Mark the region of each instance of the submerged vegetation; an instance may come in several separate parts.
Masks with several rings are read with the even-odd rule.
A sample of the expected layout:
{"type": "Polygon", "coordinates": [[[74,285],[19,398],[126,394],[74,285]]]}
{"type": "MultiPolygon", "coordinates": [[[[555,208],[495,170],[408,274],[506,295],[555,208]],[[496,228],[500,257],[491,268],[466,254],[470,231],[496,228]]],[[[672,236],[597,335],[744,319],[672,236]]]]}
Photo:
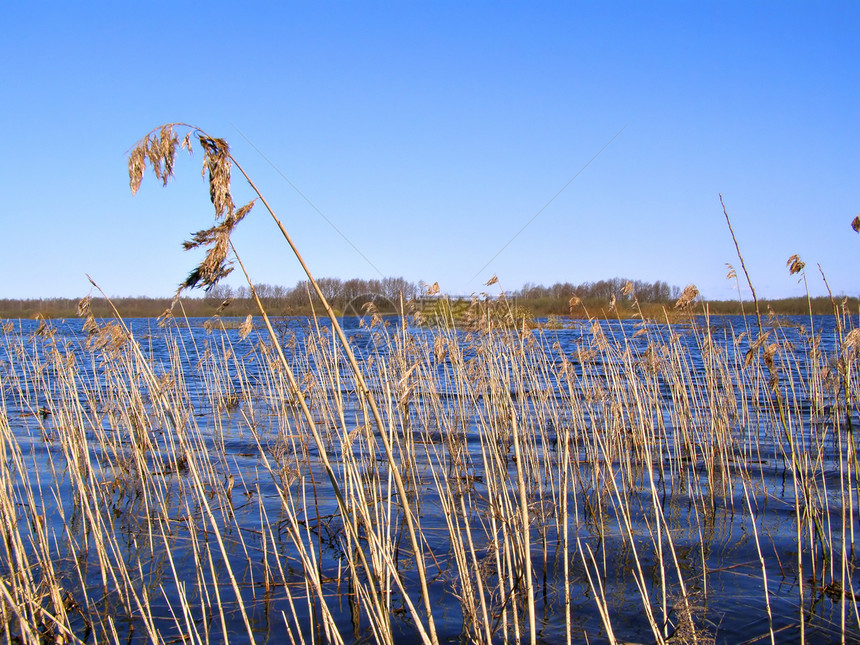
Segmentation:
{"type": "MultiPolygon", "coordinates": [[[[42,320],[4,324],[0,355],[0,635],[7,642],[425,642],[836,642],[860,639],[854,542],[859,501],[857,445],[860,330],[850,305],[830,301],[830,316],[780,320],[758,300],[742,319],[710,319],[691,285],[657,318],[648,317],[635,283],[624,282],[604,315],[576,294],[565,302],[581,319],[531,329],[517,303],[505,297],[464,304],[438,298],[431,308],[389,318],[372,302],[359,320],[340,319],[273,212],[268,210],[305,271],[321,315],[302,320],[272,318],[255,286],[248,285],[258,316],[234,328],[218,317],[197,328],[176,307],[157,326],[136,327],[116,315],[97,319],[90,298],[79,303],[82,330],[42,320]],[[636,318],[618,319],[622,305],[636,318]]],[[[183,286],[212,286],[230,270],[231,232],[255,203],[236,209],[229,180],[234,163],[226,143],[193,129],[165,125],[142,140],[130,156],[131,183],[136,191],[146,165],[166,183],[178,146],[202,145],[217,222],[188,243],[208,251],[183,286]]],[[[799,258],[788,269],[804,277],[799,258]]]]}

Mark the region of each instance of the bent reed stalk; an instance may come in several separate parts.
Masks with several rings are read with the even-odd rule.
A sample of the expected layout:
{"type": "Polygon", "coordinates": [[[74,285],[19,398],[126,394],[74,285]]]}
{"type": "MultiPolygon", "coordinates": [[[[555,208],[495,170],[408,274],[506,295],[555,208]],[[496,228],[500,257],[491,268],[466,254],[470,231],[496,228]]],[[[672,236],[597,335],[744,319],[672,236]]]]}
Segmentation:
{"type": "MultiPolygon", "coordinates": [[[[236,328],[215,317],[203,327],[180,316],[167,315],[158,327],[120,319],[96,320],[82,301],[83,330],[65,323],[3,324],[0,348],[0,635],[8,642],[346,642],[627,642],[704,643],[747,640],[838,642],[860,637],[853,542],[860,492],[852,418],[857,414],[859,333],[851,313],[842,311],[837,333],[827,333],[822,320],[806,330],[763,318],[758,336],[708,317],[693,288],[663,322],[644,319],[632,288],[612,304],[638,310],[638,320],[589,319],[558,330],[527,327],[505,296],[477,298],[456,320],[451,305],[440,299],[432,326],[406,302],[396,327],[370,308],[361,325],[349,330],[335,316],[276,217],[327,313],[303,322],[270,318],[258,301],[261,318],[236,328]]],[[[218,223],[193,239],[210,250],[184,286],[213,284],[229,271],[228,254],[246,272],[229,235],[252,206],[235,209],[228,181],[232,158],[224,142],[192,129],[182,142],[201,141],[218,223]]],[[[178,139],[167,125],[146,138],[131,156],[133,189],[146,163],[166,182],[178,139]]]]}

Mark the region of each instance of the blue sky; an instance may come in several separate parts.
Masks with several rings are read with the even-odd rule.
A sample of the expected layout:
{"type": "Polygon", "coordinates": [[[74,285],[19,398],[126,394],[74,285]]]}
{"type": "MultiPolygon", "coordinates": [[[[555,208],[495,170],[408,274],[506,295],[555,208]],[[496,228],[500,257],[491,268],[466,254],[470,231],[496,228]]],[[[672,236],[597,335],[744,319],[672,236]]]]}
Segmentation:
{"type": "MultiPolygon", "coordinates": [[[[229,141],[234,154],[273,205],[317,276],[364,277],[397,276],[439,284],[447,294],[477,293],[494,273],[507,291],[527,283],[584,282],[614,277],[696,284],[707,299],[728,299],[738,294],[725,263],[739,265],[718,198],[723,196],[758,294],[769,298],[801,294],[804,288],[787,272],[786,259],[797,252],[807,264],[810,290],[823,294],[819,262],[834,293],[860,294],[857,261],[860,238],[849,226],[860,209],[860,3],[754,2],[433,2],[137,3],[4,3],[0,111],[4,125],[0,174],[3,197],[0,298],[77,297],[89,292],[88,273],[110,295],[168,296],[201,256],[181,250],[181,242],[213,221],[199,153],[178,163],[177,176],[165,189],[149,173],[135,198],[129,190],[125,155],[142,135],[164,122],[187,121],[229,141]],[[283,177],[287,177],[350,242],[334,230],[283,177]]],[[[255,281],[292,286],[303,274],[262,208],[256,208],[233,239],[255,281]]],[[[251,193],[234,178],[237,201],[251,193]]],[[[238,270],[227,282],[239,286],[238,270]]]]}

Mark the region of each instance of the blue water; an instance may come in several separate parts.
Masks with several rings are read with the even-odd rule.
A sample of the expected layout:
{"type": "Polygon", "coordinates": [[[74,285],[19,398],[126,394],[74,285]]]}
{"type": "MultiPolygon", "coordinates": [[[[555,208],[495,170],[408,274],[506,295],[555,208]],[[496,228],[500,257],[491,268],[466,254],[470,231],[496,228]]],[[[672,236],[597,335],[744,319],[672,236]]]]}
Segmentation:
{"type": "MultiPolygon", "coordinates": [[[[283,612],[307,638],[320,626],[313,609],[289,596],[304,597],[302,569],[278,491],[283,486],[309,504],[300,512],[316,522],[312,531],[338,631],[347,642],[368,640],[368,625],[346,593],[352,586],[343,566],[343,524],[318,462],[318,447],[305,443],[303,448],[315,464],[313,492],[283,470],[281,479],[267,475],[261,453],[274,460],[287,436],[297,434],[300,422],[284,401],[272,399],[269,340],[259,318],[251,335],[241,340],[236,319],[222,319],[227,329],[207,329],[206,319],[178,320],[161,327],[153,318],[124,320],[156,378],[181,379],[196,426],[218,477],[232,480],[232,508],[214,511],[224,522],[227,555],[212,550],[230,641],[249,641],[223,568],[233,563],[256,642],[281,642],[287,637],[283,612]],[[297,586],[266,585],[267,570],[278,565],[297,586]],[[221,389],[237,395],[234,406],[212,395],[215,377],[227,379],[221,389]]],[[[147,640],[141,617],[117,591],[104,590],[103,568],[86,536],[86,523],[57,433],[78,431],[94,446],[101,430],[125,443],[126,410],[108,409],[112,376],[135,362],[119,353],[92,350],[80,319],[49,321],[49,332],[40,334],[38,321],[12,321],[0,344],[3,413],[28,466],[33,505],[25,499],[22,473],[14,477],[22,523],[39,513],[54,530],[55,556],[70,592],[78,598],[89,588],[95,607],[112,608],[121,640],[147,640]],[[54,412],[73,395],[83,409],[83,426],[54,412]],[[59,355],[75,374],[75,391],[57,373],[59,355]],[[76,579],[75,559],[87,562],[85,580],[76,579]]],[[[668,475],[659,482],[660,500],[691,595],[698,594],[707,610],[703,624],[720,642],[733,643],[770,635],[759,556],[740,479],[728,472],[725,482],[710,481],[706,465],[698,461],[685,470],[686,484],[668,475]],[[700,497],[691,491],[705,489],[711,494],[708,518],[698,520],[700,497]]],[[[197,570],[193,548],[208,530],[202,509],[188,507],[183,494],[189,475],[175,454],[172,428],[190,421],[157,414],[159,393],[130,366],[152,419],[150,467],[173,466],[164,476],[162,508],[125,487],[105,494],[124,559],[135,565],[136,587],[147,590],[156,622],[167,638],[183,636],[185,623],[172,617],[179,597],[171,567],[188,583],[194,628],[218,641],[224,636],[219,617],[212,614],[212,590],[197,581],[211,579],[197,570]],[[147,516],[162,512],[176,532],[164,542],[140,535],[147,516]],[[188,522],[204,534],[190,538],[188,522]]],[[[531,342],[550,359],[551,371],[535,363],[532,379],[510,394],[526,415],[540,415],[543,395],[561,403],[569,395],[558,375],[567,364],[583,397],[591,396],[628,349],[640,370],[646,370],[650,353],[669,346],[681,347],[689,384],[705,384],[714,354],[740,374],[758,331],[752,318],[714,317],[670,325],[615,319],[597,323],[613,351],[594,351],[594,329],[590,321],[566,320],[563,328],[499,332],[524,345],[531,342]]],[[[804,574],[798,571],[793,481],[769,393],[746,391],[763,416],[738,421],[738,460],[754,454],[761,463],[750,486],[760,544],[765,546],[772,625],[779,642],[794,642],[798,637],[799,585],[806,584],[805,612],[809,642],[838,642],[841,604],[805,581],[820,554],[804,553],[804,574]]],[[[842,535],[843,507],[836,438],[823,441],[817,428],[845,410],[836,390],[813,398],[808,391],[811,343],[817,343],[822,366],[841,356],[833,317],[783,317],[765,326],[781,349],[774,357],[780,387],[794,415],[799,450],[819,449],[829,515],[820,517],[832,535],[842,535]]],[[[383,329],[367,318],[343,318],[341,324],[375,391],[390,385],[381,369],[401,341],[431,353],[436,335],[456,336],[465,360],[487,360],[468,330],[439,331],[389,316],[383,329]]],[[[637,642],[654,640],[643,616],[640,593],[629,574],[635,563],[630,543],[617,521],[610,520],[607,533],[581,532],[606,570],[606,586],[616,637],[637,642]]],[[[441,640],[458,643],[466,632],[448,545],[433,538],[448,529],[432,483],[422,482],[418,491],[421,525],[437,563],[431,590],[441,640]]],[[[564,637],[562,554],[550,545],[546,564],[537,538],[533,547],[540,639],[553,643],[564,637]]],[[[334,346],[330,321],[297,317],[272,320],[287,359],[298,373],[321,379],[325,371],[305,349],[309,339],[334,346]]],[[[576,581],[572,603],[574,642],[602,642],[606,637],[577,554],[570,554],[569,576],[576,581]]],[[[644,474],[630,486],[630,500],[641,510],[632,517],[640,565],[656,590],[660,567],[647,522],[652,495],[644,474]]],[[[433,362],[432,385],[449,415],[460,414],[462,384],[451,380],[451,355],[433,362]]],[[[338,387],[349,423],[360,424],[363,413],[352,376],[342,356],[338,387]]],[[[397,641],[413,642],[417,632],[397,591],[392,594],[392,628],[397,641]]],[[[463,445],[474,465],[481,463],[480,408],[464,421],[463,445]]],[[[94,454],[95,479],[118,482],[113,455],[94,454]]],[[[404,544],[403,581],[417,603],[417,577],[404,544]]],[[[667,409],[674,405],[672,384],[663,375],[654,380],[667,409]]],[[[82,610],[71,620],[83,640],[98,640],[98,633],[88,631],[82,610]]],[[[473,466],[475,504],[486,494],[478,466],[473,466]]],[[[851,606],[847,611],[849,641],[860,633],[851,606]]],[[[571,500],[584,505],[595,496],[593,491],[572,491],[571,500]]],[[[326,449],[336,462],[343,448],[331,437],[326,449]]],[[[542,528],[548,544],[558,540],[552,521],[542,528]]],[[[847,583],[859,589],[851,555],[847,583]]],[[[601,418],[586,419],[589,428],[600,428],[601,418]]],[[[563,431],[546,423],[549,439],[563,431]]],[[[858,427],[856,404],[847,416],[858,427]]],[[[679,461],[681,455],[665,454],[656,459],[679,461]]],[[[376,475],[384,480],[387,466],[382,462],[376,475]]],[[[393,531],[404,531],[395,512],[393,531]]],[[[659,606],[659,595],[651,589],[652,606],[659,606]]],[[[741,391],[752,382],[728,383],[741,391]]],[[[476,527],[487,521],[475,509],[476,527]]],[[[423,438],[442,441],[429,430],[423,438]]],[[[835,556],[825,566],[839,567],[835,556]]]]}

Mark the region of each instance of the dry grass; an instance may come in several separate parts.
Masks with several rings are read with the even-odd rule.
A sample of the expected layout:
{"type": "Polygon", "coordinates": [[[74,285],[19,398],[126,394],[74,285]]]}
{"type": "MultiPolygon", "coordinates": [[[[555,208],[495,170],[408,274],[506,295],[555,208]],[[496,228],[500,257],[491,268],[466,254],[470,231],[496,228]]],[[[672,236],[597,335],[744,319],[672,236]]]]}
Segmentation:
{"type": "MultiPolygon", "coordinates": [[[[462,628],[470,641],[536,640],[547,630],[575,643],[583,638],[582,616],[607,639],[626,639],[637,604],[642,626],[659,642],[707,642],[713,635],[701,608],[716,564],[711,554],[721,513],[730,510],[754,537],[761,590],[791,564],[766,547],[758,504],[767,503],[774,459],[787,465],[787,507],[794,510],[802,571],[819,589],[851,589],[857,490],[856,456],[843,413],[833,409],[846,375],[853,402],[857,352],[850,344],[836,353],[840,367],[817,344],[814,363],[773,332],[778,351],[731,336],[717,340],[715,330],[640,324],[619,336],[612,321],[593,321],[575,346],[560,346],[553,333],[524,329],[390,328],[380,318],[363,332],[362,376],[379,405],[378,426],[332,328],[321,323],[277,346],[270,336],[211,327],[195,346],[167,327],[167,351],[156,359],[121,322],[87,320],[80,344],[66,344],[49,325],[30,338],[7,332],[5,342],[16,358],[4,375],[5,401],[31,414],[12,428],[3,412],[3,596],[8,635],[27,641],[92,634],[109,641],[129,636],[129,624],[157,643],[178,637],[205,643],[241,627],[249,638],[265,638],[252,616],[269,602],[295,639],[352,640],[342,626],[343,602],[353,603],[356,623],[385,643],[404,629],[431,641],[416,561],[421,558],[430,594],[445,593],[461,612],[462,628]],[[412,512],[420,549],[406,539],[406,511],[412,512]],[[21,445],[42,445],[42,462],[21,445]],[[633,585],[634,596],[618,597],[619,585],[633,585]]],[[[798,617],[809,619],[811,587],[796,579],[798,617]]],[[[845,634],[857,633],[857,609],[852,596],[843,597],[845,634]]]]}
{"type": "MultiPolygon", "coordinates": [[[[504,299],[478,301],[464,313],[440,302],[432,326],[393,324],[372,312],[350,340],[318,290],[326,315],[309,319],[307,328],[281,328],[260,307],[263,326],[226,329],[217,318],[199,334],[171,316],[144,338],[120,319],[96,320],[82,301],[83,331],[78,337],[43,322],[32,334],[4,324],[0,443],[0,634],[6,642],[125,642],[137,638],[156,643],[287,640],[291,642],[512,641],[710,643],[741,621],[734,605],[745,603],[763,628],[755,637],[856,639],[860,629],[853,548],[859,498],[856,441],[858,334],[844,310],[835,309],[836,333],[825,337],[819,320],[803,331],[762,322],[761,333],[711,324],[692,286],[664,322],[587,319],[574,330],[536,330],[504,299]],[[743,597],[731,591],[732,580],[742,581],[743,597]]],[[[216,281],[231,256],[245,270],[228,237],[244,213],[235,209],[228,176],[237,167],[225,142],[191,129],[182,139],[168,125],[149,134],[130,154],[131,185],[136,191],[146,164],[163,182],[171,175],[176,147],[201,141],[217,223],[193,239],[210,249],[196,272],[197,285],[216,281]]],[[[301,264],[301,256],[259,193],[301,264]]]]}

